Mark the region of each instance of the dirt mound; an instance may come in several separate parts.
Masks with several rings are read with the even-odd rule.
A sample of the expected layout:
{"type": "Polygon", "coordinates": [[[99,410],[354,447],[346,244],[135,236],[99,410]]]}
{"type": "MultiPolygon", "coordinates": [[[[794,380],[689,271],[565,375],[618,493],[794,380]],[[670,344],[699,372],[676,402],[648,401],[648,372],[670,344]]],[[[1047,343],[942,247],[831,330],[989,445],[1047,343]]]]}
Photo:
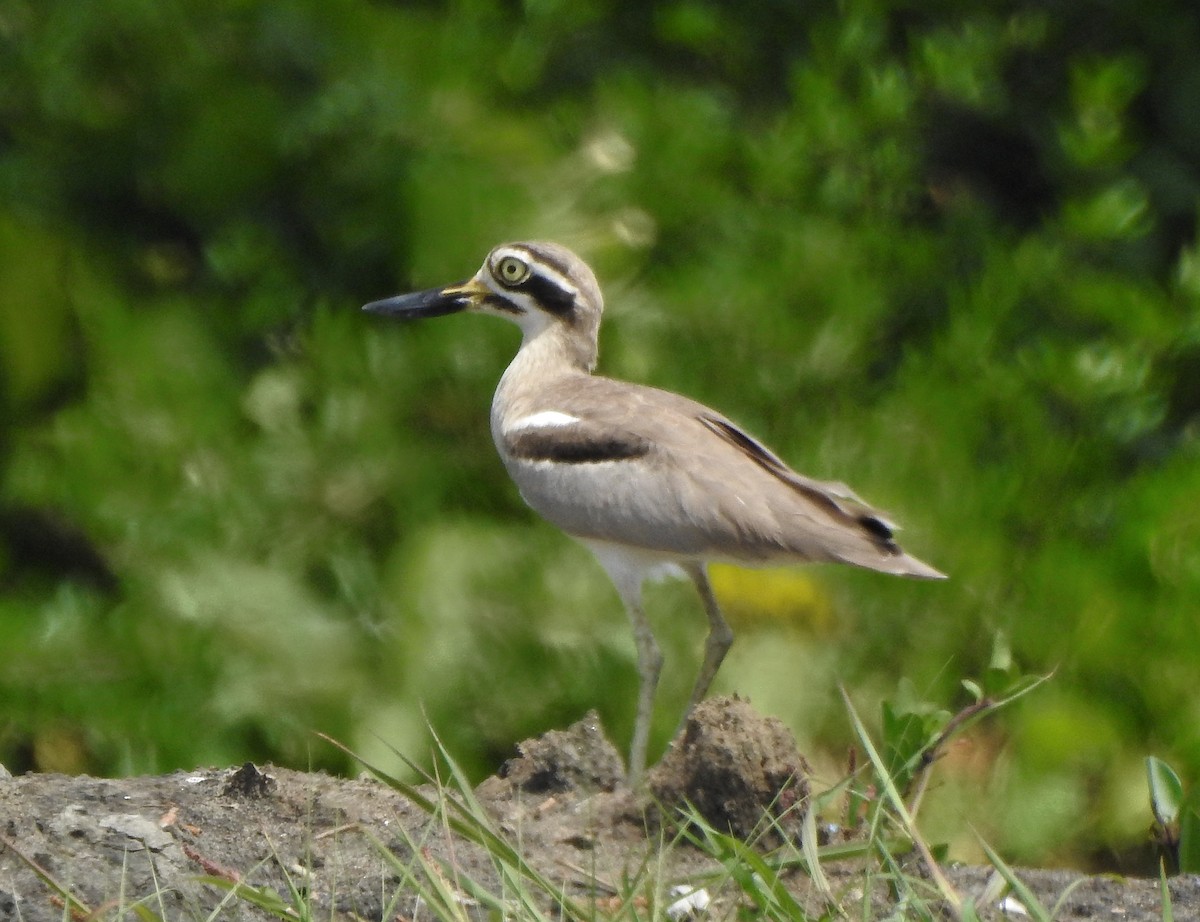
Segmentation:
{"type": "MultiPolygon", "coordinates": [[[[375,780],[350,780],[247,764],[236,770],[204,770],[116,780],[45,775],[0,778],[0,922],[57,922],[64,918],[63,899],[46,877],[71,894],[73,914],[108,917],[140,900],[161,918],[277,919],[229,890],[238,881],[257,888],[260,899],[278,893],[283,904],[310,906],[312,917],[353,919],[432,918],[426,895],[451,892],[473,918],[492,918],[496,913],[475,890],[511,895],[511,886],[499,881],[494,855],[453,832],[456,811],[434,816],[375,780]]],[[[704,896],[714,917],[729,918],[741,896],[717,863],[683,842],[663,846],[673,806],[686,801],[702,811],[710,823],[742,833],[758,824],[764,809],[785,825],[808,794],[805,764],[785,730],[736,699],[714,699],[700,708],[648,781],[649,794],[636,795],[621,784],[620,760],[594,716],[520,745],[519,755],[475,791],[495,832],[518,846],[525,860],[569,898],[603,911],[606,900],[622,900],[631,879],[641,899],[669,898],[671,884],[713,874],[704,896]]],[[[1089,879],[1072,891],[1059,917],[1161,919],[1156,882],[1089,879]]],[[[1176,920],[1200,920],[1200,879],[1172,880],[1176,920]]],[[[849,903],[864,879],[859,869],[840,862],[825,867],[835,893],[849,903]]],[[[1025,877],[1050,906],[1077,875],[1029,871],[1025,877]]],[[[823,906],[804,875],[790,871],[785,883],[816,917],[823,906]]],[[[951,876],[965,893],[981,893],[987,869],[957,869],[951,876]]],[[[438,803],[439,792],[422,787],[424,796],[438,803]]]]}
{"type": "Polygon", "coordinates": [[[647,776],[652,801],[645,804],[647,811],[653,811],[668,824],[690,805],[714,828],[746,840],[765,833],[775,845],[781,836],[799,840],[802,813],[808,799],[810,769],[787,728],[778,719],[761,717],[746,701],[735,697],[710,699],[699,704],[660,763],[647,776]]]}
{"type": "Polygon", "coordinates": [[[604,734],[597,712],[593,711],[564,731],[552,730],[542,736],[517,744],[518,756],[504,763],[496,777],[525,792],[535,794],[546,793],[614,791],[624,778],[624,765],[617,750],[604,734]]]}

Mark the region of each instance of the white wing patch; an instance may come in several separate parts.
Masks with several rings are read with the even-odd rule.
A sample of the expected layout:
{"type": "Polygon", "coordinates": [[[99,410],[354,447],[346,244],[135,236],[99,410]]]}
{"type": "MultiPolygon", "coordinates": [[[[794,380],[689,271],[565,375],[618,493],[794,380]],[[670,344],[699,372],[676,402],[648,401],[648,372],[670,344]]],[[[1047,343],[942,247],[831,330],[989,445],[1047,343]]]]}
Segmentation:
{"type": "Polygon", "coordinates": [[[528,429],[549,428],[569,426],[582,421],[578,418],[562,412],[553,410],[546,410],[537,412],[519,419],[506,427],[506,432],[511,433],[528,429]]]}

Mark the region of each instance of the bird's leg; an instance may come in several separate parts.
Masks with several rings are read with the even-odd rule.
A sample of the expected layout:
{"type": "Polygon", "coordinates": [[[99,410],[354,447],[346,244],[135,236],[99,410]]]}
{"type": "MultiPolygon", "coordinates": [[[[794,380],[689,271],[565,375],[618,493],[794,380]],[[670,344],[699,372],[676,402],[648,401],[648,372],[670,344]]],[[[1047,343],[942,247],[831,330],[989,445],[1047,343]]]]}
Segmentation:
{"type": "Polygon", "coordinates": [[[630,749],[628,781],[631,788],[637,786],[645,769],[648,737],[653,711],[653,704],[663,660],[662,655],[642,606],[640,584],[630,586],[618,587],[632,623],[638,659],[639,691],[635,726],[630,749]]]}
{"type": "Polygon", "coordinates": [[[690,714],[706,693],[733,641],[733,632],[724,618],[717,603],[703,563],[685,564],[685,569],[697,588],[710,624],[710,630],[705,643],[705,655],[687,707],[675,735],[682,731],[690,714]]]}

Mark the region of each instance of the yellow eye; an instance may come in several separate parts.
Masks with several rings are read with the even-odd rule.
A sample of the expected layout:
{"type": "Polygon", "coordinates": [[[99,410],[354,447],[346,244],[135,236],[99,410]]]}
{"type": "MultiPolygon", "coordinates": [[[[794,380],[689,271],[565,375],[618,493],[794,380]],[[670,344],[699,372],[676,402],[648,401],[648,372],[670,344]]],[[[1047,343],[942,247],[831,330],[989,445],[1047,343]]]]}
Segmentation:
{"type": "Polygon", "coordinates": [[[500,281],[507,285],[515,285],[524,281],[530,275],[530,269],[527,263],[515,256],[506,256],[496,263],[495,271],[500,281]]]}

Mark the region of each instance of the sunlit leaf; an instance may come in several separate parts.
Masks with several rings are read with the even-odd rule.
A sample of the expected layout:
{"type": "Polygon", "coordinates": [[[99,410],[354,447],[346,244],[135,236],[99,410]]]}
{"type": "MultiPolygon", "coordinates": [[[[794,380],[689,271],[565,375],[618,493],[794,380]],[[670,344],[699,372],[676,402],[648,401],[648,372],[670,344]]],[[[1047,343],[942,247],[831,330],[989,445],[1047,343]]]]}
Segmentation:
{"type": "Polygon", "coordinates": [[[1170,826],[1179,821],[1184,799],[1183,785],[1177,774],[1167,763],[1156,757],[1152,756],[1145,758],[1151,805],[1156,820],[1165,827],[1170,826]]]}

